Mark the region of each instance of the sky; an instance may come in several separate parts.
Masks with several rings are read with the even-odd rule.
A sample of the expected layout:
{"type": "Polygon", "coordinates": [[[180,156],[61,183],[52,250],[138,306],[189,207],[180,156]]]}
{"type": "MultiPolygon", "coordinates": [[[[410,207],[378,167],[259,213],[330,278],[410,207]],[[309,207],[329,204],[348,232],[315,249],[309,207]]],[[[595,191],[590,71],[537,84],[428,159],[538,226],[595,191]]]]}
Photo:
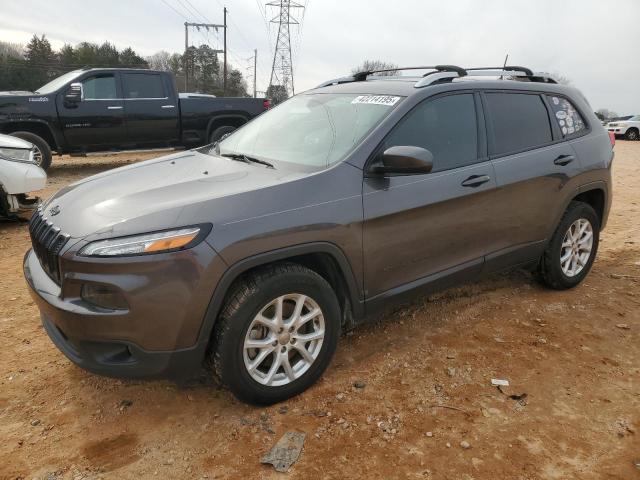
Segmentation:
{"type": "MultiPolygon", "coordinates": [[[[640,114],[640,0],[454,0],[297,0],[307,8],[294,10],[300,26],[291,25],[296,93],[311,88],[325,80],[345,75],[365,59],[376,59],[402,66],[452,64],[465,67],[502,65],[508,53],[510,64],[527,66],[536,71],[552,72],[568,78],[574,86],[582,90],[594,109],[607,108],[621,114],[640,114]]],[[[0,41],[26,44],[33,33],[45,34],[56,49],[65,43],[110,41],[119,48],[131,47],[144,56],[163,50],[180,53],[184,48],[184,22],[222,23],[224,5],[229,9],[228,47],[229,61],[252,81],[251,60],[254,48],[258,50],[258,90],[265,90],[269,82],[277,25],[268,23],[276,14],[275,7],[265,7],[264,0],[24,0],[0,0],[0,41]]],[[[209,43],[214,48],[222,48],[222,31],[215,33],[193,32],[190,39],[193,44],[209,43]]]]}

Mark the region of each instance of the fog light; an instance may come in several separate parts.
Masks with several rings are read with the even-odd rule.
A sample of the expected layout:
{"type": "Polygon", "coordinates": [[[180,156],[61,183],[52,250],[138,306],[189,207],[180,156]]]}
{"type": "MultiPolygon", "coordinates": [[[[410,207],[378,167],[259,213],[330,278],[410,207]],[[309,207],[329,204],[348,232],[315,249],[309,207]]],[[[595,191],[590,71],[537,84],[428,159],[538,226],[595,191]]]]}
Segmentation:
{"type": "Polygon", "coordinates": [[[105,309],[114,310],[128,310],[128,305],[124,297],[121,292],[113,287],[107,285],[93,284],[83,284],[81,291],[81,297],[84,301],[105,309]]]}

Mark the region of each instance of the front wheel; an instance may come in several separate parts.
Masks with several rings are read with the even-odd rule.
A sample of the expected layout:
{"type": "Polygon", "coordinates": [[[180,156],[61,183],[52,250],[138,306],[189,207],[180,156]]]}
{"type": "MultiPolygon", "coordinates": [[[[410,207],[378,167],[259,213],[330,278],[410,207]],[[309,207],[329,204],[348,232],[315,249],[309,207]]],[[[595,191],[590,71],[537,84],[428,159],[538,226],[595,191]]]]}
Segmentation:
{"type": "Polygon", "coordinates": [[[297,264],[285,263],[271,266],[240,279],[230,294],[225,307],[215,326],[211,357],[215,374],[238,398],[253,404],[272,404],[294,396],[309,388],[322,374],[329,364],[335,351],[340,333],[340,309],[335,293],[325,279],[313,271],[297,264]]]}
{"type": "Polygon", "coordinates": [[[29,142],[34,145],[34,159],[37,165],[44,170],[47,170],[51,164],[52,160],[52,154],[51,149],[46,141],[39,136],[30,132],[19,131],[11,133],[11,135],[29,142]]]}
{"type": "Polygon", "coordinates": [[[541,259],[541,272],[544,283],[550,287],[559,290],[572,288],[580,283],[586,276],[590,270],[596,255],[599,243],[600,220],[594,209],[584,202],[572,201],[567,209],[541,259]]]}

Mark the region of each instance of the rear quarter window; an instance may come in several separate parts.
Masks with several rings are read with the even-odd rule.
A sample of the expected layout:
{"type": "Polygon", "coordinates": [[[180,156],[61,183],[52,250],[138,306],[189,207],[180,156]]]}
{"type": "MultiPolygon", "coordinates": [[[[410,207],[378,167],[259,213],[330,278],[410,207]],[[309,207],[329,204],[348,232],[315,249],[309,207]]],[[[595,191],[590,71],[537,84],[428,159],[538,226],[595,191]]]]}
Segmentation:
{"type": "Polygon", "coordinates": [[[549,95],[547,97],[552,110],[552,113],[557,122],[564,137],[580,134],[586,131],[587,127],[585,121],[572,103],[564,97],[549,95]]]}

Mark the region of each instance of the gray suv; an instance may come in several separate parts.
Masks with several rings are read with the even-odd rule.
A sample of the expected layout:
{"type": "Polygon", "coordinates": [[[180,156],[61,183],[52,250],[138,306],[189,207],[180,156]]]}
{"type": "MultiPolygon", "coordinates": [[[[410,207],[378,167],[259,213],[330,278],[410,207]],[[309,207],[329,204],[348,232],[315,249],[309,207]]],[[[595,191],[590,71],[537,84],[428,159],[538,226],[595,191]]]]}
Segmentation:
{"type": "Polygon", "coordinates": [[[282,103],[215,144],[101,173],[66,187],[46,202],[29,222],[33,247],[24,258],[24,272],[49,337],[71,361],[92,372],[114,376],[187,378],[206,365],[238,397],[251,403],[270,404],[303,392],[321,376],[334,354],[341,333],[395,303],[514,266],[536,266],[544,283],[555,289],[569,289],[582,281],[592,266],[611,203],[612,142],[581,93],[522,67],[467,69],[445,65],[419,68],[427,73],[419,76],[381,76],[372,71],[333,80],[282,103]]]}

